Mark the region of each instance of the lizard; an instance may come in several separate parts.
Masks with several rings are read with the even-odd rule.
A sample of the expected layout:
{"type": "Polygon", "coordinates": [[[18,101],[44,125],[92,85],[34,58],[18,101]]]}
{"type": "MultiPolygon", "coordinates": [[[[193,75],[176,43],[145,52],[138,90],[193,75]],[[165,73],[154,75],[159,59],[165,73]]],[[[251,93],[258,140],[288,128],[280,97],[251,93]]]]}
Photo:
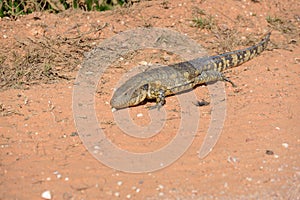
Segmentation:
{"type": "Polygon", "coordinates": [[[227,81],[234,86],[236,85],[221,72],[231,68],[236,67],[252,59],[260,54],[265,50],[270,39],[271,32],[269,32],[260,42],[247,48],[212,56],[198,58],[190,61],[186,61],[151,69],[147,71],[137,74],[129,79],[115,91],[110,102],[111,107],[114,109],[120,109],[132,106],[136,106],[148,99],[156,99],[156,105],[149,108],[161,108],[166,102],[165,100],[166,96],[172,95],[193,89],[195,86],[209,82],[222,81],[227,81]]]}

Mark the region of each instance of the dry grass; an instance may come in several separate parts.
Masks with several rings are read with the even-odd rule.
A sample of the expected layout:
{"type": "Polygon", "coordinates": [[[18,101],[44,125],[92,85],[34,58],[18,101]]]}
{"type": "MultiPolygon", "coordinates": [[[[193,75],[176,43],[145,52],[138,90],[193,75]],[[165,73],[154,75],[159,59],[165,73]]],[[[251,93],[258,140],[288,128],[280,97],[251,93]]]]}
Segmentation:
{"type": "Polygon", "coordinates": [[[0,89],[12,88],[21,88],[28,85],[40,82],[48,83],[60,79],[66,79],[68,80],[74,77],[66,75],[69,72],[74,71],[80,63],[83,57],[84,52],[87,52],[94,48],[97,42],[93,43],[92,41],[96,41],[100,38],[91,36],[96,34],[108,25],[106,24],[100,27],[95,27],[88,31],[83,33],[79,32],[76,36],[70,37],[66,35],[58,35],[54,37],[50,37],[44,36],[38,39],[28,37],[21,40],[16,38],[14,45],[9,49],[7,54],[7,49],[3,50],[0,50],[0,73],[0,89]]]}

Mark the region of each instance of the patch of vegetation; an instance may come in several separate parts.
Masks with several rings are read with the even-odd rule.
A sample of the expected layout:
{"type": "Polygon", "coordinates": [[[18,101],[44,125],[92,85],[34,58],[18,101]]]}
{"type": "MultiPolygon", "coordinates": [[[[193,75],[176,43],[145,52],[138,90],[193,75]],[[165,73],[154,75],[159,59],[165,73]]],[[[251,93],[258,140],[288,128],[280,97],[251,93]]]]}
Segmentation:
{"type": "Polygon", "coordinates": [[[213,17],[210,15],[206,16],[202,16],[194,17],[193,22],[193,27],[196,27],[202,29],[206,29],[211,30],[215,25],[215,23],[213,17]]]}
{"type": "Polygon", "coordinates": [[[268,15],[266,18],[266,21],[271,24],[282,24],[283,22],[281,19],[275,16],[276,17],[272,17],[268,15]]]}
{"type": "Polygon", "coordinates": [[[196,28],[211,30],[216,27],[215,21],[212,15],[207,15],[205,11],[205,10],[202,9],[197,7],[194,7],[192,10],[194,17],[192,20],[192,27],[198,27],[196,28]]]}
{"type": "Polygon", "coordinates": [[[283,33],[292,33],[296,31],[296,29],[294,25],[293,25],[291,21],[284,20],[276,16],[273,17],[269,15],[266,18],[266,20],[272,27],[273,28],[283,33]]]}
{"type": "Polygon", "coordinates": [[[69,9],[81,9],[87,11],[102,11],[109,10],[116,6],[125,4],[125,0],[0,0],[0,17],[8,17],[15,18],[20,15],[30,14],[35,11],[46,11],[53,12],[57,13],[69,9]]]}
{"type": "Polygon", "coordinates": [[[9,49],[0,49],[0,55],[6,55],[4,56],[0,56],[0,89],[12,88],[24,88],[24,86],[39,83],[51,83],[61,79],[69,80],[73,78],[69,73],[73,71],[81,63],[84,52],[87,52],[94,48],[100,39],[96,34],[108,25],[105,23],[104,25],[92,28],[85,32],[77,32],[77,36],[64,34],[51,37],[44,36],[40,38],[32,38],[28,37],[23,39],[16,38],[16,43],[9,49]]]}

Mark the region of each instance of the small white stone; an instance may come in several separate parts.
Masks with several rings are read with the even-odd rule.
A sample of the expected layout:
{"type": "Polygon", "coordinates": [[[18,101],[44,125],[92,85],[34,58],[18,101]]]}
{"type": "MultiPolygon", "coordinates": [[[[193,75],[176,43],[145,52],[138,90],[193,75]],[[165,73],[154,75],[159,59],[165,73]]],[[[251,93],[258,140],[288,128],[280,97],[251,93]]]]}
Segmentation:
{"type": "Polygon", "coordinates": [[[263,165],[262,167],[261,165],[259,169],[261,170],[264,169],[263,165]]]}
{"type": "Polygon", "coordinates": [[[98,150],[102,149],[100,147],[96,145],[95,147],[94,145],[94,149],[98,150]]]}
{"type": "Polygon", "coordinates": [[[142,61],[138,63],[141,65],[145,65],[149,64],[145,61],[142,61]]]}
{"type": "Polygon", "coordinates": [[[51,195],[50,191],[48,190],[46,191],[44,191],[41,196],[43,199],[47,199],[50,200],[52,198],[51,195]]]}
{"type": "Polygon", "coordinates": [[[164,186],[160,184],[159,186],[158,184],[158,189],[162,190],[164,187],[164,186]]]}
{"type": "Polygon", "coordinates": [[[274,153],[274,158],[279,158],[279,155],[275,154],[274,153]]]}
{"type": "Polygon", "coordinates": [[[235,157],[229,156],[228,155],[227,161],[230,163],[237,163],[239,159],[235,157]]]}
{"type": "Polygon", "coordinates": [[[9,37],[7,35],[3,35],[4,40],[5,39],[9,37]]]}
{"type": "Polygon", "coordinates": [[[228,188],[228,183],[226,181],[224,184],[225,189],[226,188],[228,188]]]}
{"type": "Polygon", "coordinates": [[[252,178],[250,177],[246,177],[246,180],[250,182],[252,181],[252,178]]]}
{"type": "Polygon", "coordinates": [[[159,194],[157,194],[161,197],[165,195],[164,194],[163,192],[159,192],[159,194]]]}
{"type": "Polygon", "coordinates": [[[69,178],[67,177],[66,176],[64,180],[66,181],[69,181],[69,178]]]}
{"type": "Polygon", "coordinates": [[[130,199],[131,197],[131,195],[129,194],[125,196],[127,197],[125,198],[130,199]]]}
{"type": "Polygon", "coordinates": [[[282,145],[284,148],[288,148],[289,144],[288,146],[288,143],[282,143],[282,145]]]}
{"type": "Polygon", "coordinates": [[[119,192],[115,192],[114,194],[117,198],[118,196],[119,198],[120,194],[119,192]]]}
{"type": "Polygon", "coordinates": [[[137,116],[138,117],[143,117],[143,114],[142,113],[138,113],[137,116]]]}
{"type": "Polygon", "coordinates": [[[280,130],[280,128],[279,127],[275,127],[276,130],[280,130]]]}
{"type": "Polygon", "coordinates": [[[121,186],[123,184],[122,181],[118,181],[117,184],[119,186],[121,186]]]}
{"type": "Polygon", "coordinates": [[[136,193],[139,193],[140,192],[140,188],[136,188],[135,192],[136,190],[136,193]]]}

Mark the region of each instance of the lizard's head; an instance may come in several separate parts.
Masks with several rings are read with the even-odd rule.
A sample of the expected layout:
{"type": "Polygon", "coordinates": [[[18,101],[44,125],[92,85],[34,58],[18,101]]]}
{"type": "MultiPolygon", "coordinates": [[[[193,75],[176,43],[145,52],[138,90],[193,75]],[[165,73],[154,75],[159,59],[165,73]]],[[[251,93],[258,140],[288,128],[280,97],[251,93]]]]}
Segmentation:
{"type": "Polygon", "coordinates": [[[113,108],[119,109],[137,105],[143,101],[144,101],[147,96],[148,90],[148,84],[145,84],[138,87],[134,87],[134,84],[126,84],[125,82],[125,84],[118,88],[115,92],[110,102],[110,104],[112,107],[113,108]]]}

